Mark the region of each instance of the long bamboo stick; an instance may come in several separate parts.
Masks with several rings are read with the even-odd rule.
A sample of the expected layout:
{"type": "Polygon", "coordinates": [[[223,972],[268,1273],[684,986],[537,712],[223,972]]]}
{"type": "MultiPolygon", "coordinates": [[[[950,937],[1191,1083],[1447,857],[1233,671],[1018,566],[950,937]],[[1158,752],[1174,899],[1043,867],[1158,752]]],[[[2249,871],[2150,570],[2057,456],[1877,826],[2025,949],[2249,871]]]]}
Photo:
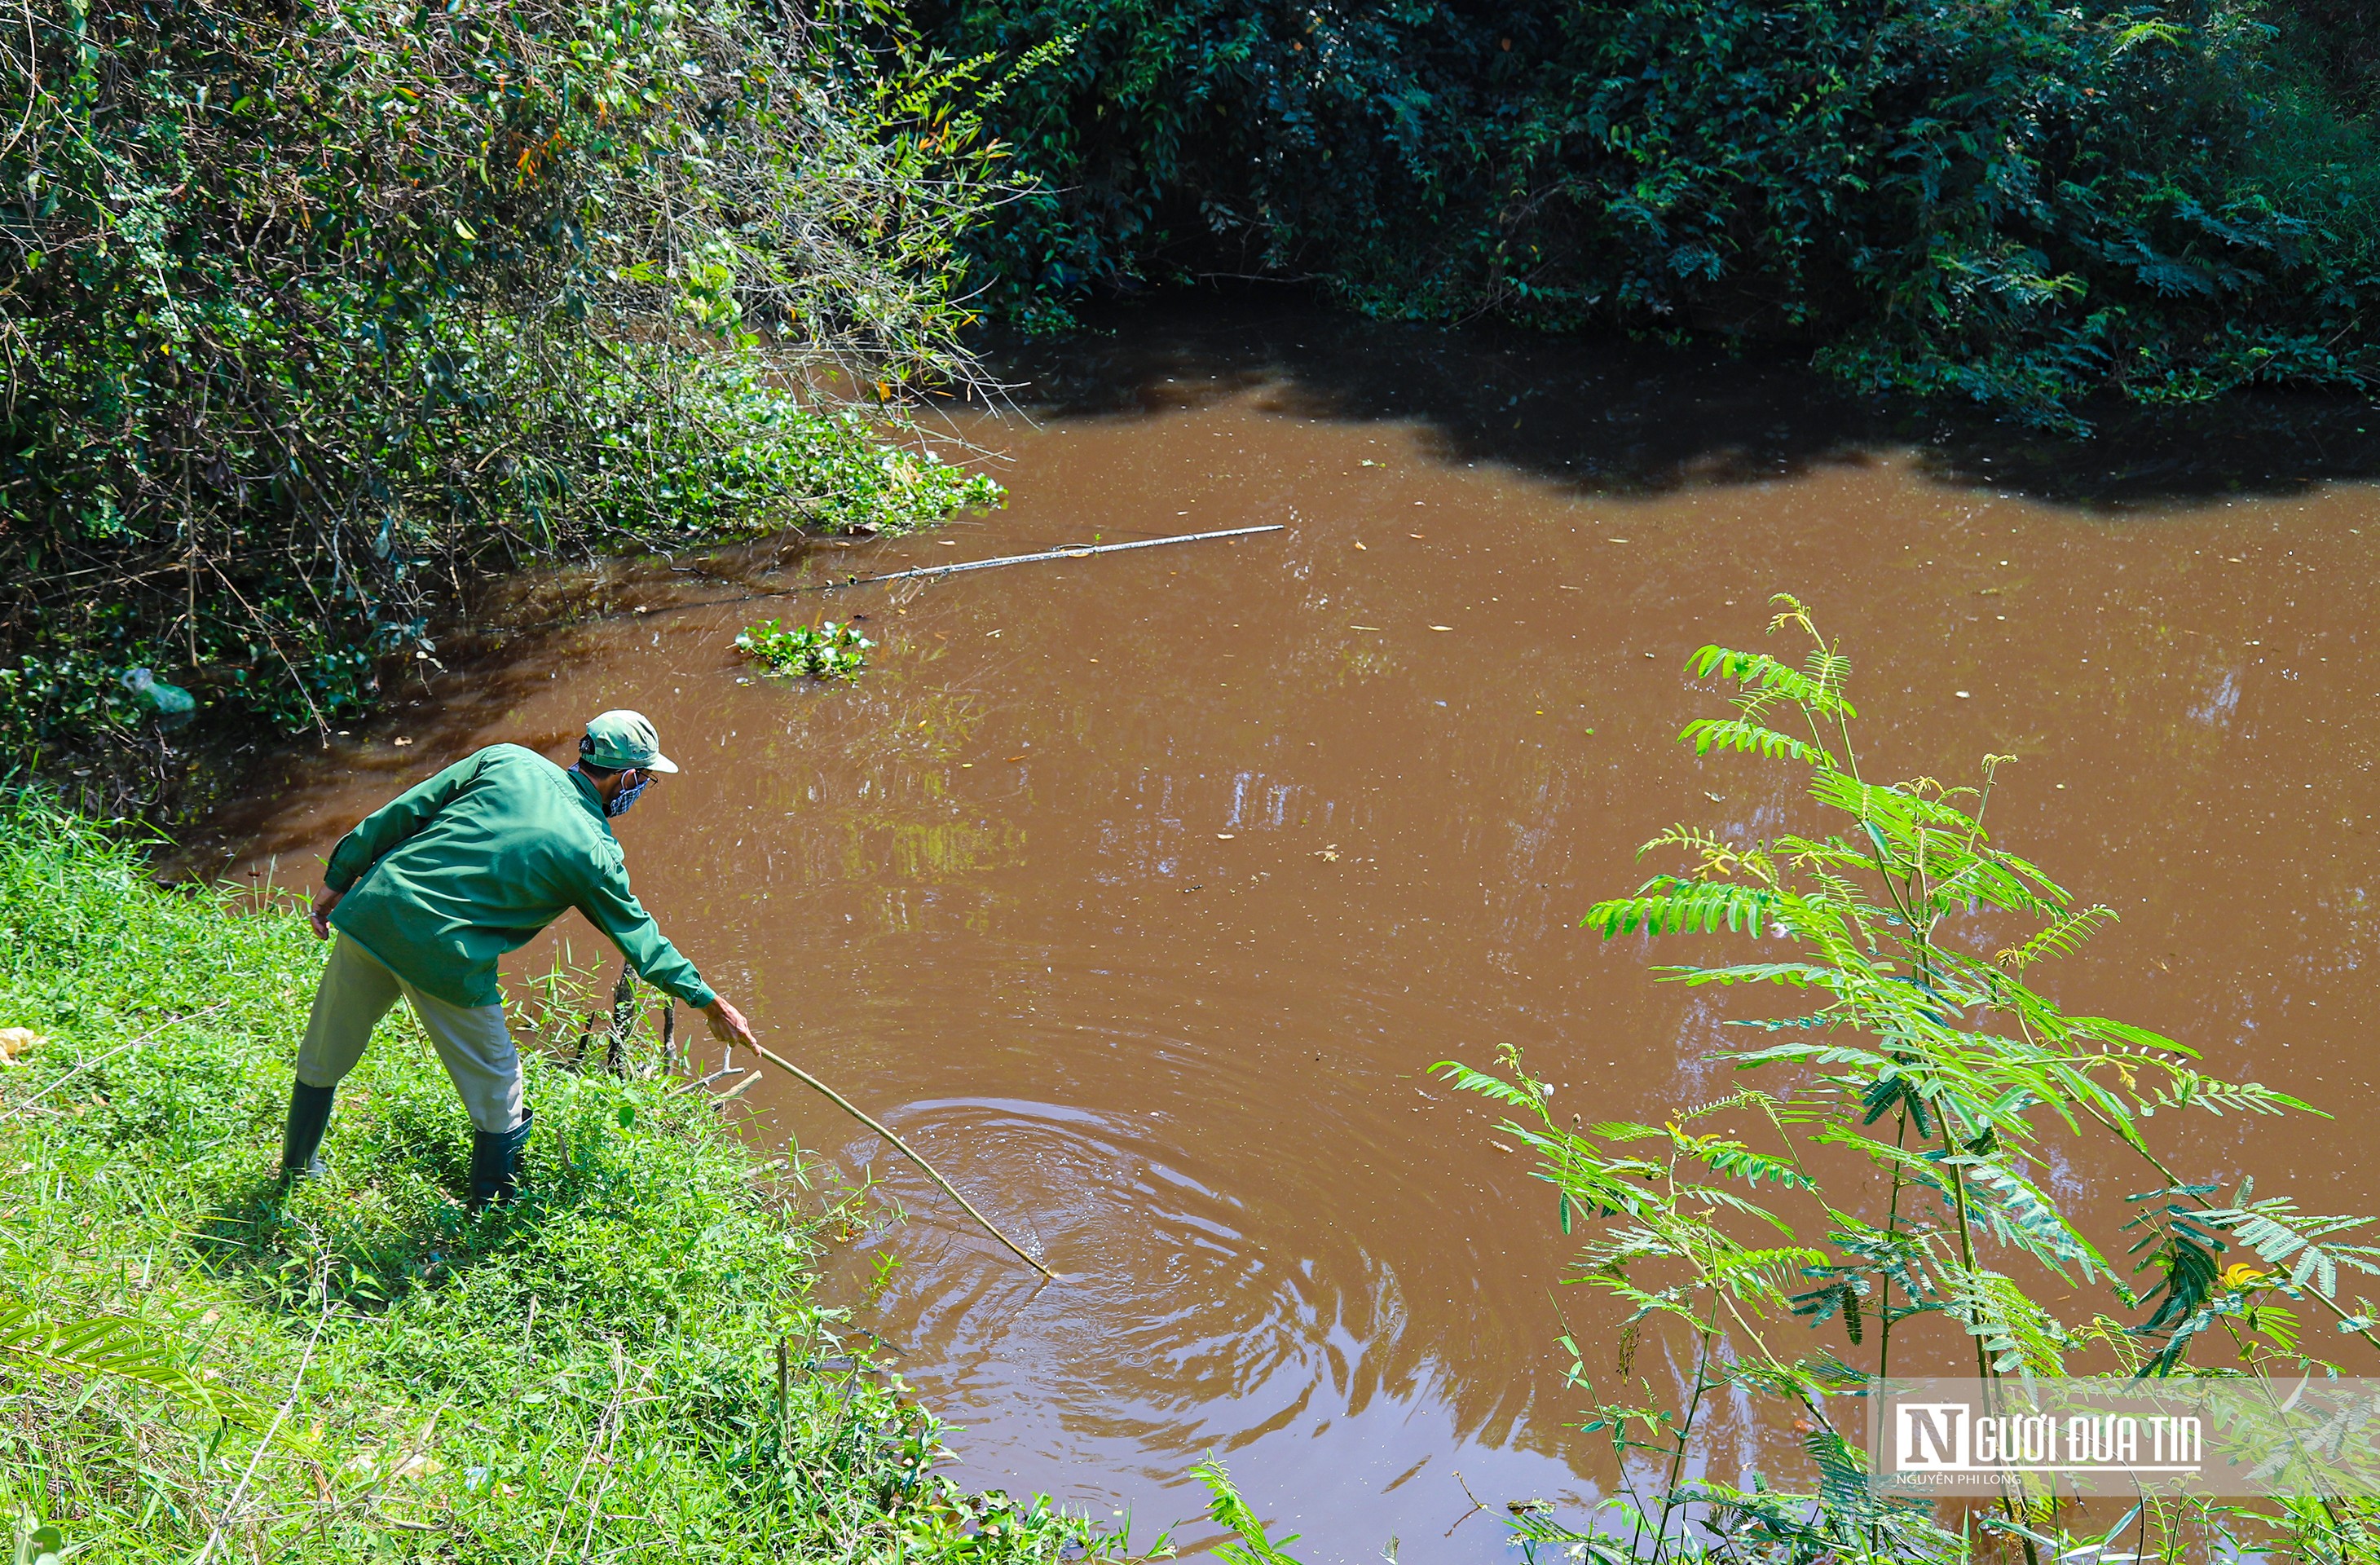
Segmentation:
{"type": "Polygon", "coordinates": [[[980,1225],[1008,1249],[1051,1280],[1062,1280],[1062,1275],[1054,1271],[1008,1238],[914,1149],[891,1130],[861,1110],[814,1075],[757,1041],[753,1046],[769,1062],[804,1081],[886,1140],[918,1166],[980,1225]]]}
{"type": "Polygon", "coordinates": [[[932,578],[1014,564],[1056,561],[1190,542],[1260,535],[1286,529],[1286,524],[1264,525],[1108,544],[1071,545],[1029,553],[922,567],[868,576],[853,576],[759,590],[722,599],[703,599],[637,611],[641,618],[749,601],[762,601],[904,580],[932,578]]]}
{"type": "Polygon", "coordinates": [[[814,586],[820,588],[872,584],[907,579],[930,578],[1014,564],[1069,559],[1187,542],[1249,536],[1285,529],[1285,524],[1271,524],[1108,544],[1071,545],[1030,553],[929,566],[814,586]]]}

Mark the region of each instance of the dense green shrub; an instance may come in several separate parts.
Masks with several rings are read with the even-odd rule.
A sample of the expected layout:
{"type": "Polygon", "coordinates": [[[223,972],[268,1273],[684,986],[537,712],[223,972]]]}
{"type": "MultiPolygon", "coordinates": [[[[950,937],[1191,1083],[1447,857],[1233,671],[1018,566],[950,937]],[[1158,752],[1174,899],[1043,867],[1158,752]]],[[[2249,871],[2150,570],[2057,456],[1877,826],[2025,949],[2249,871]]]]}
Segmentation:
{"type": "Polygon", "coordinates": [[[2285,45],[2311,70],[2318,74],[2350,111],[2366,116],[2380,103],[2380,30],[2373,27],[2368,7],[2359,0],[2277,0],[2271,18],[2280,29],[2285,45]]]}
{"type": "Polygon", "coordinates": [[[0,749],[71,746],[136,715],[115,678],[137,663],[286,726],[324,725],[369,708],[389,657],[434,657],[427,619],[475,565],[791,525],[908,527],[996,493],[987,483],[889,448],[882,425],[817,393],[898,404],[904,383],[966,375],[952,243],[984,209],[986,161],[951,96],[965,73],[928,75],[898,53],[851,48],[849,21],[720,0],[602,0],[597,4],[308,0],[288,7],[204,0],[53,0],[30,6],[0,98],[0,328],[7,382],[0,422],[0,749]]]}
{"type": "Polygon", "coordinates": [[[298,912],[211,891],[166,892],[149,882],[136,851],[23,799],[0,795],[0,1028],[27,1027],[46,1040],[0,1070],[0,1503],[18,1528],[51,1523],[91,1559],[273,1559],[323,1561],[576,1559],[1043,1561],[1121,1552],[1087,1524],[1038,1503],[965,1491],[937,1473],[939,1427],[837,1337],[837,1316],[810,1295],[820,1226],[792,1207],[799,1186],[762,1166],[698,1095],[671,1096],[667,1077],[567,1068],[578,993],[516,1013],[537,1128],[521,1203],[475,1219],[462,1209],[471,1128],[426,1042],[402,1007],[342,1087],[327,1145],[329,1174],[284,1198],[272,1182],[295,1049],[322,952],[298,912]]]}
{"type": "Polygon", "coordinates": [[[1554,329],[1604,321],[1661,333],[1705,327],[1791,334],[1825,344],[1824,361],[1863,383],[1971,396],[2070,429],[2076,398],[2106,386],[2147,402],[2204,398],[2246,383],[2360,387],[2367,374],[2379,200],[2366,136],[2281,49],[2254,0],[2180,0],[2165,6],[1966,0],[1526,0],[1495,6],[1422,0],[1364,7],[1278,7],[1232,0],[961,0],[933,11],[928,33],[961,55],[1071,41],[1063,60],[1026,77],[992,113],[1042,188],[985,237],[985,257],[1011,310],[1047,324],[1087,288],[1211,272],[1311,278],[1373,314],[1450,321],[1490,313],[1554,329]]]}

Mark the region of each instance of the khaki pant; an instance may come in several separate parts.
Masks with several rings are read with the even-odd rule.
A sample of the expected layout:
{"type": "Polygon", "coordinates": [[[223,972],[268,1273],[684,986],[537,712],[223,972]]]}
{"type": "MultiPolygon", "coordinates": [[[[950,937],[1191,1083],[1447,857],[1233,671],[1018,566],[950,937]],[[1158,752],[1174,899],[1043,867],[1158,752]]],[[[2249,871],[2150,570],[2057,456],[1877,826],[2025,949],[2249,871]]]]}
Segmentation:
{"type": "Polygon", "coordinates": [[[427,994],[405,980],[348,936],[339,932],[319,988],[296,1066],[297,1080],[317,1089],[335,1086],[361,1057],[374,1028],[402,992],[429,1035],[477,1130],[508,1132],[522,1122],[523,1093],[519,1059],[508,1032],[502,1005],[466,1008],[427,994]]]}

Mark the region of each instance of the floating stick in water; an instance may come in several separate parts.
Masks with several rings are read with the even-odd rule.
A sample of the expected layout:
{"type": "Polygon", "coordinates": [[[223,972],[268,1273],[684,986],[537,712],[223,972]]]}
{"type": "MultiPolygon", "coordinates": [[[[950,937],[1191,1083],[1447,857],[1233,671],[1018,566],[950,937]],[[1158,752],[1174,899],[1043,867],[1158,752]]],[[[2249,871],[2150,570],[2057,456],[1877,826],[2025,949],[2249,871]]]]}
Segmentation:
{"type": "Polygon", "coordinates": [[[1003,1245],[1051,1280],[1062,1280],[1062,1277],[1010,1240],[922,1157],[888,1128],[847,1100],[822,1081],[765,1046],[754,1044],[759,1053],[771,1063],[807,1083],[889,1142],[922,1170],[987,1231],[1003,1245]]]}
{"type": "Polygon", "coordinates": [[[1248,536],[1284,529],[1286,524],[1274,524],[1099,545],[1072,545],[1038,552],[919,568],[811,586],[817,589],[941,576],[1013,564],[1066,559],[1186,542],[1248,536]]]}

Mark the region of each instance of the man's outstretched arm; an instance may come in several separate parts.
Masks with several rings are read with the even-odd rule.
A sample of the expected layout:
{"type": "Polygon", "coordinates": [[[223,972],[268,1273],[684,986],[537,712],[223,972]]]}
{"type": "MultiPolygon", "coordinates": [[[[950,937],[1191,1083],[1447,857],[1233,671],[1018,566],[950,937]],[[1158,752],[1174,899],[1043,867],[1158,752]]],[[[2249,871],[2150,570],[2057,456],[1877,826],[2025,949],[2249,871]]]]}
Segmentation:
{"type": "Polygon", "coordinates": [[[693,964],[659,930],[653,919],[629,888],[624,867],[598,876],[588,895],[579,904],[582,912],[618,946],[628,962],[646,980],[681,999],[703,1013],[711,1034],[722,1042],[755,1047],[755,1039],[747,1018],[709,986],[693,964]]]}

